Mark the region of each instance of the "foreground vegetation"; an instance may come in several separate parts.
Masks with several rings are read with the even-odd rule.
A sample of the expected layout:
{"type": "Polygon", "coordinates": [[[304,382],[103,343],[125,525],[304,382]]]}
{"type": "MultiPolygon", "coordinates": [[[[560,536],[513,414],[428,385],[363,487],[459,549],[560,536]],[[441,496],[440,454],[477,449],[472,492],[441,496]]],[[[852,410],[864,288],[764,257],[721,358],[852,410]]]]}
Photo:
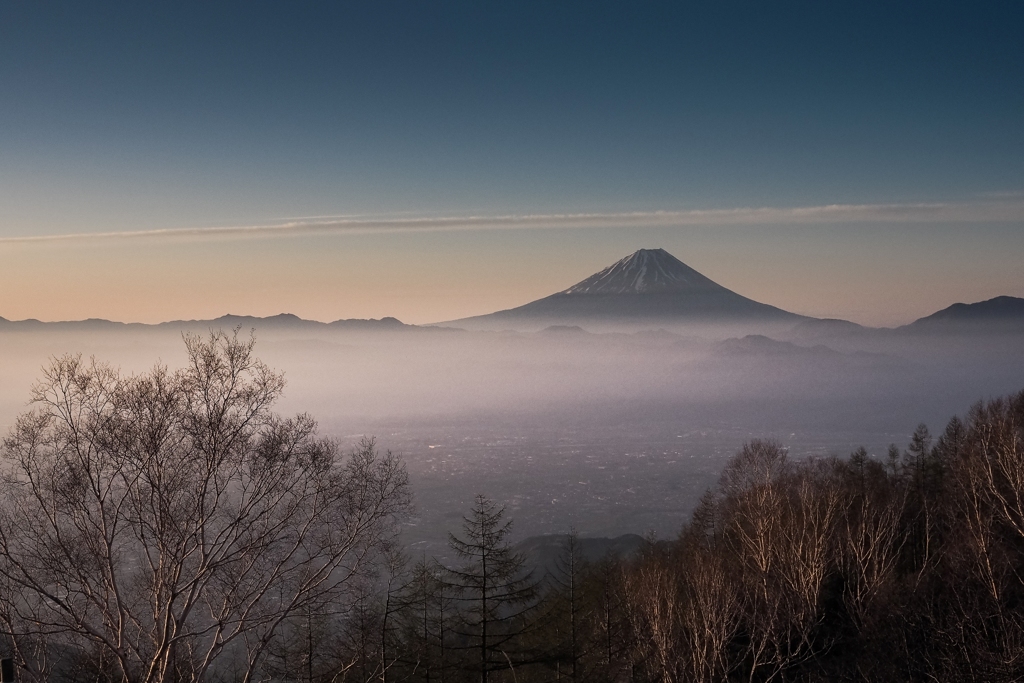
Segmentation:
{"type": "Polygon", "coordinates": [[[129,378],[70,358],[56,362],[35,392],[36,411],[23,417],[5,443],[0,518],[0,654],[16,658],[22,680],[164,681],[192,680],[366,681],[598,681],[1024,681],[1024,393],[976,405],[963,419],[954,418],[936,440],[921,425],[906,448],[875,459],[861,449],[847,457],[793,461],[779,444],[757,440],[743,446],[674,540],[648,542],[636,556],[585,561],[579,539],[570,534],[557,565],[541,574],[509,545],[510,523],[501,507],[480,495],[450,539],[454,563],[407,557],[395,541],[397,525],[408,509],[408,486],[402,464],[367,441],[346,457],[315,435],[315,424],[304,415],[286,421],[269,412],[282,384],[251,355],[252,345],[221,335],[189,342],[190,368],[129,378]]]}
{"type": "MultiPolygon", "coordinates": [[[[464,531],[475,539],[490,538],[491,553],[499,558],[487,589],[483,578],[467,585],[457,580],[467,572],[486,574],[484,549],[465,556],[471,562],[457,571],[423,562],[413,567],[398,600],[382,592],[371,604],[372,639],[358,641],[370,650],[349,649],[340,661],[358,663],[344,680],[491,681],[1017,681],[1024,680],[1024,393],[976,405],[964,419],[953,419],[935,442],[921,425],[904,452],[894,448],[881,460],[859,450],[845,458],[792,461],[777,443],[749,442],[726,466],[717,489],[707,494],[676,540],[648,543],[638,556],[587,563],[580,556],[578,540],[570,536],[559,565],[535,585],[536,597],[522,594],[522,558],[516,565],[500,535],[481,531],[498,527],[488,501],[479,498],[464,531]],[[488,636],[481,627],[482,599],[510,602],[491,611],[488,636]]],[[[343,651],[326,645],[313,653],[325,662],[343,651]]]]}

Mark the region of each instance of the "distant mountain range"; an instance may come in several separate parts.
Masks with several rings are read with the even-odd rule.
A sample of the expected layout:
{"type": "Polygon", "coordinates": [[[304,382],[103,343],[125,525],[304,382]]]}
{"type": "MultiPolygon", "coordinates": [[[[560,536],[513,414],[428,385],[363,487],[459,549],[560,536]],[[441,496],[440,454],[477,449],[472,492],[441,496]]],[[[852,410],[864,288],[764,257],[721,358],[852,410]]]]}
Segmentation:
{"type": "MultiPolygon", "coordinates": [[[[503,330],[539,331],[547,328],[564,329],[576,326],[593,331],[626,326],[635,330],[710,324],[747,328],[751,331],[779,330],[792,338],[809,339],[897,333],[966,332],[977,329],[1001,329],[1024,332],[1024,299],[1004,296],[972,304],[959,303],[894,330],[869,328],[843,320],[806,317],[750,299],[719,285],[660,248],[641,249],[563,291],[508,310],[441,323],[429,327],[455,327],[473,330],[503,330]]],[[[51,329],[55,330],[146,329],[171,328],[185,330],[228,329],[239,327],[246,329],[393,330],[422,328],[405,324],[394,318],[338,320],[330,323],[305,320],[289,313],[266,317],[228,315],[210,320],[179,320],[157,324],[121,323],[98,319],[46,323],[35,320],[10,321],[0,317],[0,330],[51,329]]]]}
{"type": "Polygon", "coordinates": [[[178,320],[154,324],[136,323],[123,323],[100,319],[90,319],[77,321],[44,322],[33,319],[13,321],[0,317],[0,330],[25,330],[42,329],[65,330],[172,329],[188,330],[231,329],[238,327],[244,330],[255,328],[267,329],[374,330],[390,330],[416,327],[405,324],[393,317],[386,317],[379,319],[343,319],[328,323],[303,319],[293,314],[282,314],[265,317],[229,315],[206,320],[178,320]]]}
{"type": "Polygon", "coordinates": [[[472,329],[541,328],[551,325],[575,325],[590,327],[611,324],[642,325],[671,325],[675,323],[785,323],[792,325],[809,318],[746,298],[716,283],[662,249],[641,249],[565,290],[515,308],[440,324],[472,329]]]}

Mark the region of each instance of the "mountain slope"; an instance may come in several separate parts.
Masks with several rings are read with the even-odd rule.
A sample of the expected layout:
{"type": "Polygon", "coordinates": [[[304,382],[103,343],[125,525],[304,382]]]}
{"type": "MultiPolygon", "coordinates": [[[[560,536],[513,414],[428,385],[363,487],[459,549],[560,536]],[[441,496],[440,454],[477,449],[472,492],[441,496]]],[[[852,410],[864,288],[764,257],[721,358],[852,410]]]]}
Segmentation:
{"type": "Polygon", "coordinates": [[[592,326],[619,325],[670,325],[682,323],[796,323],[807,318],[747,298],[719,285],[680,261],[663,249],[642,249],[565,290],[513,309],[444,323],[479,329],[510,327],[536,328],[554,324],[592,326]]]}
{"type": "Polygon", "coordinates": [[[909,330],[930,330],[979,327],[1024,327],[1024,298],[1000,296],[988,300],[971,304],[957,303],[930,315],[917,320],[901,329],[909,330]]]}
{"type": "Polygon", "coordinates": [[[560,293],[567,295],[634,294],[673,292],[727,290],[680,261],[663,249],[641,249],[560,293]]]}

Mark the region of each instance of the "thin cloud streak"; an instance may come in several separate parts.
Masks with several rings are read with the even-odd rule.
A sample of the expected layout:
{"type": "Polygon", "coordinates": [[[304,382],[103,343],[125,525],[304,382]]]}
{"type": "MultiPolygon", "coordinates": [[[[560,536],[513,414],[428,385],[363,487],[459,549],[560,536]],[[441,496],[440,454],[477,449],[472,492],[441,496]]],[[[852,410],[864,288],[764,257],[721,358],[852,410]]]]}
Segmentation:
{"type": "Polygon", "coordinates": [[[260,225],[180,228],[6,237],[0,238],[0,243],[17,243],[151,238],[178,238],[195,239],[281,237],[320,234],[356,235],[398,233],[534,229],[578,229],[608,227],[651,227],[784,224],[1018,222],[1024,220],[1024,201],[989,201],[964,203],[870,204],[840,204],[817,206],[780,208],[772,207],[671,211],[645,211],[612,213],[532,214],[518,215],[387,218],[311,217],[260,225]]]}

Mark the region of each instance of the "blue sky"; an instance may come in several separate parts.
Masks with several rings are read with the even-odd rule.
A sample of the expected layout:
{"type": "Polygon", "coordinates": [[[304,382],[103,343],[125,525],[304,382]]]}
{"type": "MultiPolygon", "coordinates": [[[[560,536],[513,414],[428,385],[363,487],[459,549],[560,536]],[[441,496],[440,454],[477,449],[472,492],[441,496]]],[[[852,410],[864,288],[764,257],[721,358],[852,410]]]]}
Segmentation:
{"type": "MultiPolygon", "coordinates": [[[[783,218],[769,220],[751,239],[750,223],[635,221],[597,220],[594,230],[562,225],[542,231],[487,227],[486,235],[325,237],[243,237],[262,271],[276,258],[283,264],[271,288],[293,297],[259,297],[221,285],[245,275],[229,266],[238,238],[181,236],[169,250],[161,236],[112,243],[92,236],[80,247],[0,241],[0,258],[20,265],[0,280],[0,315],[7,317],[106,317],[154,320],[219,312],[297,312],[317,289],[342,288],[346,295],[323,299],[305,313],[322,319],[401,312],[418,322],[512,305],[553,285],[566,286],[636,248],[662,245],[695,267],[752,297],[818,314],[827,311],[881,323],[928,310],[942,297],[1024,293],[1007,253],[1022,254],[1024,157],[1024,8],[1019,2],[953,3],[609,3],[605,2],[103,3],[26,3],[0,5],[0,239],[214,227],[292,224],[330,215],[377,219],[570,214],[590,215],[846,205],[947,205],[974,207],[955,220],[921,216],[909,223],[862,216],[823,220],[818,231],[783,218]],[[740,276],[757,268],[729,258],[766,239],[792,279],[797,251],[819,260],[843,247],[854,261],[837,262],[852,272],[875,274],[873,255],[931,240],[932,267],[966,272],[957,282],[924,286],[908,309],[876,309],[868,294],[856,301],[786,299],[784,290],[740,276]],[[494,280],[444,279],[444,291],[414,305],[397,289],[383,298],[335,275],[294,287],[288,283],[326,253],[323,272],[389,266],[423,274],[428,289],[440,280],[431,265],[515,258],[524,264],[494,280]],[[218,294],[199,301],[174,294],[174,272],[196,272],[201,260],[224,264],[211,278],[218,294]],[[109,273],[124,261],[144,264],[149,303],[123,307],[115,294],[126,283],[109,273]],[[62,272],[62,286],[84,292],[73,306],[37,283],[31,273],[48,263],[62,272]]],[[[792,290],[821,288],[821,283],[789,281],[792,290]]]]}

